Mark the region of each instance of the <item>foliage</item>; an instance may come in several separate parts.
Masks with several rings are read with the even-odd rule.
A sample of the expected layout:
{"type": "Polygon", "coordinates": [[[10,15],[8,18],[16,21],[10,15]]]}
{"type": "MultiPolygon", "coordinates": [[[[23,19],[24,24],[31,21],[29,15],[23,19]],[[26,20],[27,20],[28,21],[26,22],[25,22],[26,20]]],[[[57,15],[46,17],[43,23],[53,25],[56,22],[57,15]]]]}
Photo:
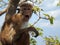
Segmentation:
{"type": "MultiPolygon", "coordinates": [[[[46,17],[44,18],[40,17],[40,19],[46,19],[50,21],[50,24],[53,24],[54,18],[55,17],[53,17],[48,14],[42,14],[46,17]]],[[[38,6],[36,6],[34,5],[33,9],[32,9],[35,14],[37,14],[37,12],[45,11],[42,9],[38,6]]],[[[48,38],[47,36],[45,39],[46,41],[55,42],[59,42],[60,43],[58,39],[54,39],[53,37],[48,38]]],[[[39,36],[43,36],[43,29],[39,28],[40,27],[36,27],[35,27],[37,31],[38,29],[39,35],[39,36]]],[[[7,5],[9,3],[4,2],[6,3],[3,3],[3,0],[0,0],[0,8],[7,5]],[[3,4],[1,4],[2,1],[3,4]]],[[[30,41],[31,45],[36,45],[36,40],[33,38],[31,38],[30,41]]],[[[34,1],[32,0],[33,3],[38,3],[38,4],[42,3],[43,0],[36,0],[34,1]]],[[[60,6],[60,2],[56,5],[59,6],[60,6]]],[[[40,16],[40,13],[39,14],[40,16]]],[[[33,35],[33,34],[32,33],[32,35],[33,35]]]]}
{"type": "Polygon", "coordinates": [[[59,1],[57,4],[57,6],[60,6],[60,0],[59,1]]]}
{"type": "Polygon", "coordinates": [[[40,11],[40,8],[36,6],[34,6],[33,9],[32,9],[35,14],[40,11]]]}
{"type": "Polygon", "coordinates": [[[31,45],[36,45],[36,40],[33,38],[31,38],[30,41],[31,45]]]}
{"type": "Polygon", "coordinates": [[[1,3],[3,1],[1,0],[0,0],[1,3]]]}
{"type": "Polygon", "coordinates": [[[57,37],[53,38],[51,35],[50,37],[46,37],[44,38],[46,42],[46,45],[60,45],[60,42],[58,38],[57,37]]]}
{"type": "MultiPolygon", "coordinates": [[[[43,29],[39,27],[37,27],[31,24],[28,25],[33,27],[39,32],[39,36],[43,36],[43,29]]],[[[34,33],[31,34],[34,35],[34,33]]]]}
{"type": "Polygon", "coordinates": [[[37,31],[38,29],[39,35],[39,36],[43,36],[43,29],[39,28],[40,27],[36,27],[35,27],[37,31]]]}
{"type": "MultiPolygon", "coordinates": [[[[41,36],[42,38],[43,34],[43,29],[39,28],[40,27],[35,27],[38,32],[39,32],[39,36],[41,36]]],[[[37,41],[33,38],[30,39],[30,44],[32,45],[36,45],[37,41]]],[[[34,35],[34,33],[31,34],[34,35]]]]}
{"type": "Polygon", "coordinates": [[[34,3],[40,3],[38,4],[42,3],[43,0],[35,0],[34,3]]]}
{"type": "Polygon", "coordinates": [[[54,17],[53,17],[48,14],[44,14],[48,19],[50,22],[50,24],[53,24],[54,17]]]}
{"type": "Polygon", "coordinates": [[[42,11],[44,10],[37,6],[34,6],[33,9],[32,9],[35,14],[38,12],[42,11]]]}

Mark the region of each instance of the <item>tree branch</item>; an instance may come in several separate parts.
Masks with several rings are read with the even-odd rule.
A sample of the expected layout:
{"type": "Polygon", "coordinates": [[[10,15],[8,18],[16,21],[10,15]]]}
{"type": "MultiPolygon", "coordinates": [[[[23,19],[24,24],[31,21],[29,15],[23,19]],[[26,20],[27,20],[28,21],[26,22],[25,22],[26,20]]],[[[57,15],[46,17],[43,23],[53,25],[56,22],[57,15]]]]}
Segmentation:
{"type": "Polygon", "coordinates": [[[16,11],[16,9],[20,0],[10,0],[8,6],[8,7],[1,11],[0,12],[0,16],[6,12],[7,12],[6,15],[13,15],[16,11]]]}
{"type": "Polygon", "coordinates": [[[7,13],[6,15],[14,15],[16,11],[16,9],[20,0],[10,0],[9,3],[7,13]]]}
{"type": "Polygon", "coordinates": [[[6,12],[7,10],[7,8],[6,8],[1,11],[0,12],[0,16],[6,12]]]}
{"type": "MultiPolygon", "coordinates": [[[[8,8],[6,8],[1,11],[0,12],[0,16],[5,13],[7,12],[7,15],[10,14],[8,15],[13,15],[16,11],[17,5],[18,7],[18,2],[23,2],[28,0],[10,0],[9,3],[8,8]],[[8,10],[9,11],[7,11],[7,10],[8,10]]],[[[19,5],[20,5],[20,4],[19,3],[19,5]]]]}
{"type": "Polygon", "coordinates": [[[5,21],[8,21],[12,16],[13,15],[16,13],[16,9],[20,0],[10,0],[8,5],[6,14],[5,21]]]}

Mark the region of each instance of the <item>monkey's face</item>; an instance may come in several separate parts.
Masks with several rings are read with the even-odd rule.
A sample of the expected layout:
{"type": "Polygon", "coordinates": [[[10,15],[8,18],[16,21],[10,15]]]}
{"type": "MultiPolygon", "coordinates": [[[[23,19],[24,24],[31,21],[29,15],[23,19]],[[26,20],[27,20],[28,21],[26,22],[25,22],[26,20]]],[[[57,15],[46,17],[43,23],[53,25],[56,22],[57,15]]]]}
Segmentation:
{"type": "Polygon", "coordinates": [[[27,5],[20,7],[20,14],[21,12],[23,16],[24,15],[26,19],[27,17],[29,19],[32,15],[33,10],[32,12],[32,7],[28,5],[27,5]]]}

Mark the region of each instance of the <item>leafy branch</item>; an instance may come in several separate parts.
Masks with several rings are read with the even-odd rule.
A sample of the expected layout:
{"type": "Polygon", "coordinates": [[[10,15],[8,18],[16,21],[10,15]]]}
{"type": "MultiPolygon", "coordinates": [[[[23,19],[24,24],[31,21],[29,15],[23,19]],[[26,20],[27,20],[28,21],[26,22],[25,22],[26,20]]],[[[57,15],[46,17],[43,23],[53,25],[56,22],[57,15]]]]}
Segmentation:
{"type": "Polygon", "coordinates": [[[38,17],[37,21],[35,21],[33,25],[30,26],[33,26],[41,19],[49,20],[51,25],[52,24],[53,24],[54,17],[49,15],[50,14],[42,14],[46,16],[45,17],[41,17],[40,14],[41,11],[45,11],[37,6],[34,6],[32,10],[33,10],[33,13],[37,15],[39,18],[38,17]],[[38,15],[37,13],[38,11],[38,15]]]}

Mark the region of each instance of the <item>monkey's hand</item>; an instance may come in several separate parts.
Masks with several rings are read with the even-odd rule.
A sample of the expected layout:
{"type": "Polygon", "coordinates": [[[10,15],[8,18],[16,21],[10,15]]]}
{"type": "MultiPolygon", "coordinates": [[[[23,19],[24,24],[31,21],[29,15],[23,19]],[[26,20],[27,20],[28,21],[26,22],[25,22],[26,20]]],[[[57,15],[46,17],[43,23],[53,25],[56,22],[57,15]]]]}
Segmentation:
{"type": "Polygon", "coordinates": [[[33,37],[37,37],[39,34],[39,32],[33,27],[29,27],[27,31],[30,32],[28,31],[33,31],[36,35],[33,37]]]}

